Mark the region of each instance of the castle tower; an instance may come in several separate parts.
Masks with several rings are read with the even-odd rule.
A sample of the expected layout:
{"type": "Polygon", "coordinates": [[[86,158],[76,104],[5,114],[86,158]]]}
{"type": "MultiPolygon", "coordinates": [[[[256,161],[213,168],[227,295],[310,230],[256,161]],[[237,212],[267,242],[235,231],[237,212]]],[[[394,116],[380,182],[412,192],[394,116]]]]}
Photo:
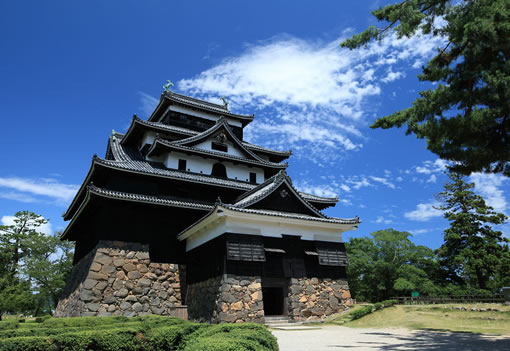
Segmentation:
{"type": "Polygon", "coordinates": [[[344,219],[327,217],[320,211],[337,203],[337,198],[321,197],[297,191],[285,171],[291,151],[276,151],[246,142],[243,138],[243,129],[255,116],[232,113],[224,106],[165,91],[152,115],[145,121],[134,116],[126,134],[111,132],[105,158],[93,157],[90,169],[76,196],[63,216],[70,221],[61,239],[76,241],[74,265],[68,284],[57,308],[56,315],[63,316],[162,314],[215,322],[256,321],[263,322],[266,315],[285,315],[295,320],[324,317],[342,310],[350,301],[345,269],[348,263],[341,235],[344,231],[356,229],[360,222],[358,218],[344,219]]]}

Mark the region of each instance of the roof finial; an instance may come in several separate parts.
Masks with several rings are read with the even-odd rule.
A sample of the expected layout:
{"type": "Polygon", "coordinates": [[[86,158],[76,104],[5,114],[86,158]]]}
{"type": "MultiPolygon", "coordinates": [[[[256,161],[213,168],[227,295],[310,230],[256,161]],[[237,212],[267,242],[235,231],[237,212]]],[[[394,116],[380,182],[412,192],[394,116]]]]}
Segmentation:
{"type": "Polygon", "coordinates": [[[164,92],[171,92],[171,87],[175,86],[174,85],[174,83],[169,80],[167,80],[167,83],[163,85],[164,92]]]}
{"type": "Polygon", "coordinates": [[[216,207],[217,206],[219,206],[223,205],[223,203],[220,197],[221,196],[218,196],[215,202],[216,207]]]}
{"type": "Polygon", "coordinates": [[[219,98],[221,99],[226,110],[229,111],[228,105],[229,105],[228,101],[227,101],[226,97],[222,96],[224,97],[219,98]]]}

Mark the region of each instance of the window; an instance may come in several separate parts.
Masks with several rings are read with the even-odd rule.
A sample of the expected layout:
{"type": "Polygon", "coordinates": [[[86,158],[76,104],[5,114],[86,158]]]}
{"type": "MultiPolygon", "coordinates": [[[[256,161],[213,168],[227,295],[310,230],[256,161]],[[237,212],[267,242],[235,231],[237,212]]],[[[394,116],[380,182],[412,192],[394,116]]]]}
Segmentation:
{"type": "Polygon", "coordinates": [[[225,152],[228,152],[228,147],[227,145],[215,142],[212,142],[211,144],[211,148],[214,150],[225,152]]]}
{"type": "Polygon", "coordinates": [[[185,171],[186,171],[186,168],[187,164],[186,160],[182,159],[179,159],[178,162],[178,170],[185,171]]]}
{"type": "Polygon", "coordinates": [[[319,244],[317,243],[316,247],[317,253],[319,260],[319,265],[336,266],[348,266],[348,259],[345,251],[341,250],[340,248],[325,244],[319,244]]]}
{"type": "Polygon", "coordinates": [[[256,173],[254,172],[250,172],[249,174],[250,178],[249,179],[250,183],[256,183],[256,173]]]}
{"type": "Polygon", "coordinates": [[[227,174],[226,169],[224,165],[220,163],[217,163],[213,165],[211,175],[221,177],[227,177],[227,174]]]}
{"type": "Polygon", "coordinates": [[[249,261],[262,262],[266,261],[264,246],[262,240],[259,238],[245,237],[239,236],[228,238],[226,243],[227,247],[227,260],[242,261],[249,261]]]}

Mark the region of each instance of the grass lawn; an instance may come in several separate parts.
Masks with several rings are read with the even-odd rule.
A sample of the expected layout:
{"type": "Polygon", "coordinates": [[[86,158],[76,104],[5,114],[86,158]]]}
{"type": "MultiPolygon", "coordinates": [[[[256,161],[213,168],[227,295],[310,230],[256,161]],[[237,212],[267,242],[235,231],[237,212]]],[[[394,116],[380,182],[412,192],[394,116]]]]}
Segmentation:
{"type": "Polygon", "coordinates": [[[451,304],[447,305],[398,305],[380,310],[356,320],[343,324],[348,327],[359,328],[398,328],[421,329],[432,329],[437,330],[470,332],[490,334],[510,335],[510,306],[494,304],[451,304]],[[471,311],[471,308],[484,309],[497,309],[500,311],[491,311],[485,312],[471,311]],[[459,310],[455,308],[463,307],[467,310],[459,310]]]}

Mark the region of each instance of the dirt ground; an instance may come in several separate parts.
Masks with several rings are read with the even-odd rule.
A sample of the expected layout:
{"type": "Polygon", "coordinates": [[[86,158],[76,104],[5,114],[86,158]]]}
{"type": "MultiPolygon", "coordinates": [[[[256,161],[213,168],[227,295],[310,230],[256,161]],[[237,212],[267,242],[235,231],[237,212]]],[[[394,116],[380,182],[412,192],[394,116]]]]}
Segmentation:
{"type": "Polygon", "coordinates": [[[280,351],[313,351],[352,350],[366,351],[383,350],[407,350],[436,351],[463,350],[468,351],[474,350],[493,351],[510,351],[510,337],[493,335],[425,330],[389,329],[365,329],[326,325],[314,330],[272,330],[273,335],[277,336],[280,351]]]}

